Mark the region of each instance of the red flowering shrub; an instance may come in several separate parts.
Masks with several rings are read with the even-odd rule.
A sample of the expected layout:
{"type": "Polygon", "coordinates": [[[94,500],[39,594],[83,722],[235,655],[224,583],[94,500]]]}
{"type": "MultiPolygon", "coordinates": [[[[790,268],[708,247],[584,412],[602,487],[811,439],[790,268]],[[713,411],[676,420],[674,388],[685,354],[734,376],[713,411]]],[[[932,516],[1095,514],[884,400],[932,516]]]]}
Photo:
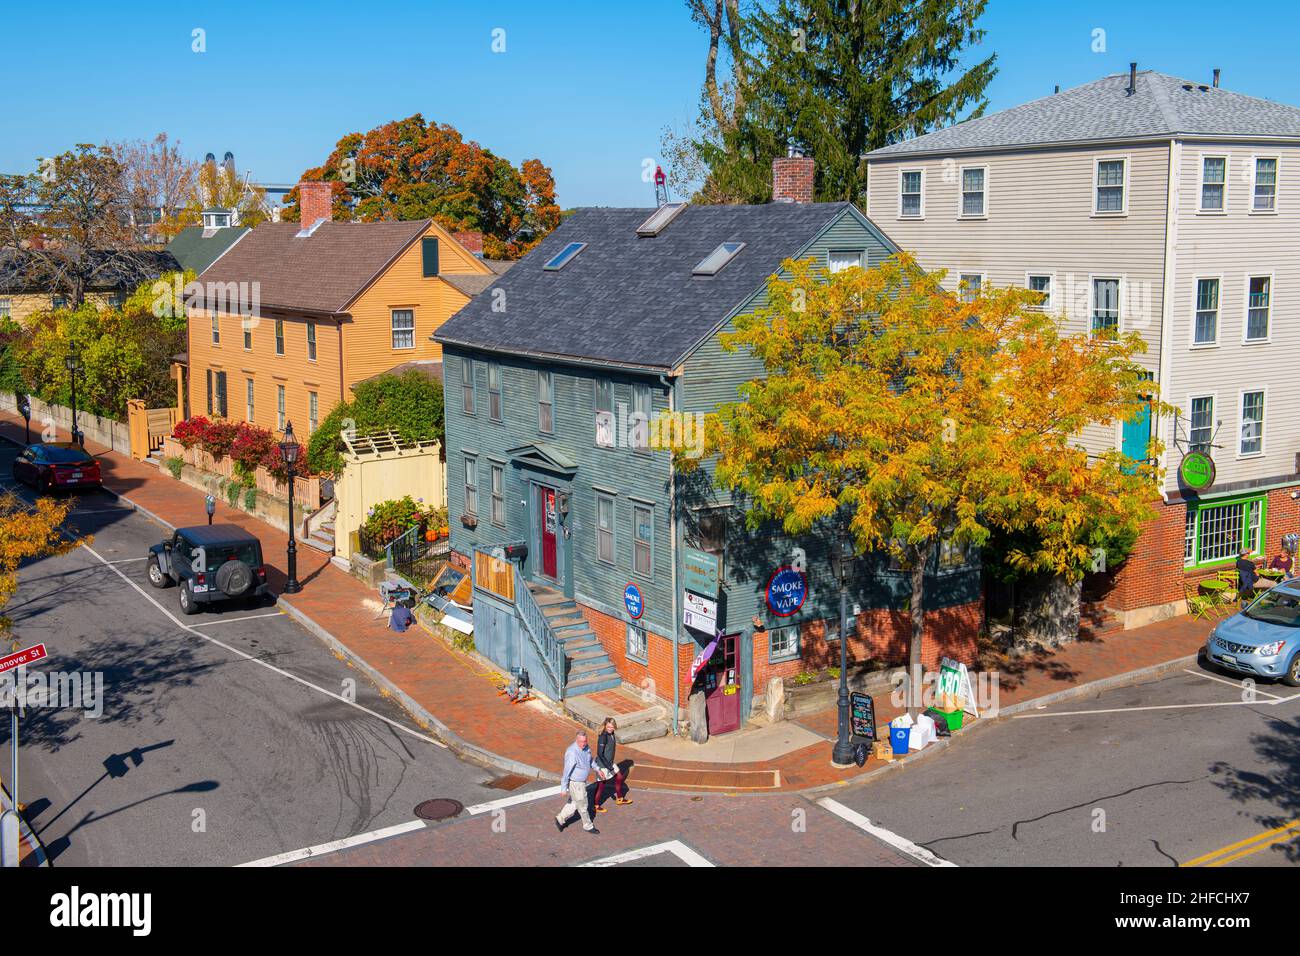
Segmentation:
{"type": "Polygon", "coordinates": [[[229,421],[221,420],[209,423],[200,440],[200,447],[218,461],[226,457],[238,434],[239,426],[235,423],[229,421]]]}
{"type": "MultiPolygon", "coordinates": [[[[261,460],[260,464],[273,478],[282,483],[287,481],[288,473],[280,449],[279,442],[272,444],[261,460]]],[[[306,461],[306,449],[299,443],[295,475],[300,477],[306,475],[308,471],[306,461]]]]}
{"type": "Polygon", "coordinates": [[[173,436],[185,449],[189,450],[201,440],[210,423],[208,418],[201,416],[196,416],[179,422],[173,428],[173,436]]]}
{"type": "Polygon", "coordinates": [[[236,471],[244,481],[251,483],[255,471],[270,451],[278,449],[274,436],[270,432],[248,423],[240,423],[237,427],[237,433],[230,447],[229,454],[235,463],[236,471]]]}

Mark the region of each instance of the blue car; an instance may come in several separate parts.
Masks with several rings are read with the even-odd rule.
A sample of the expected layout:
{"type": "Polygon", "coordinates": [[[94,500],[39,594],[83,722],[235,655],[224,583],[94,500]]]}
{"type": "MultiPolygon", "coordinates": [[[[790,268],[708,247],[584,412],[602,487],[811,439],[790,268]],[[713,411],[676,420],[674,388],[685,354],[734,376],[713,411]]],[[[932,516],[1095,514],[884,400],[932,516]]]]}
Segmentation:
{"type": "Polygon", "coordinates": [[[1279,679],[1289,686],[1300,686],[1300,578],[1293,578],[1266,591],[1240,612],[1220,622],[1211,632],[1202,652],[1203,660],[1237,674],[1258,678],[1279,679]]]}

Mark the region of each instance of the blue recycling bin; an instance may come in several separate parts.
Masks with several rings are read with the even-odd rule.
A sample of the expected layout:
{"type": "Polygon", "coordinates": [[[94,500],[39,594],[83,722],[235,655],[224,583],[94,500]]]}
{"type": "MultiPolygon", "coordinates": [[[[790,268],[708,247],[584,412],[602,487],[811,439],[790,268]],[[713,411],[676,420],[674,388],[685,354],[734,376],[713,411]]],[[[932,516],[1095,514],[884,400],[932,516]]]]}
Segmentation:
{"type": "Polygon", "coordinates": [[[890,740],[892,753],[897,756],[905,756],[909,753],[910,731],[911,727],[895,727],[890,725],[890,740]]]}

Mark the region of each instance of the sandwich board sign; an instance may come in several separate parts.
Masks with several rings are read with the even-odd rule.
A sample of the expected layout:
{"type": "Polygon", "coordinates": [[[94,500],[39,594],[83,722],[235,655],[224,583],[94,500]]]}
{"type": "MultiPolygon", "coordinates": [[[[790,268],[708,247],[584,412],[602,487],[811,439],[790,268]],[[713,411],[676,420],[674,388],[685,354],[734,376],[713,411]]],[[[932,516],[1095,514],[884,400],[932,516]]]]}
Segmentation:
{"type": "Polygon", "coordinates": [[[850,693],[850,712],[851,732],[854,736],[875,742],[877,733],[873,698],[865,693],[854,691],[850,693]]]}
{"type": "Polygon", "coordinates": [[[968,670],[965,664],[946,657],[940,660],[940,668],[935,690],[936,700],[941,703],[944,698],[950,696],[956,699],[961,709],[977,719],[979,715],[968,670]]]}

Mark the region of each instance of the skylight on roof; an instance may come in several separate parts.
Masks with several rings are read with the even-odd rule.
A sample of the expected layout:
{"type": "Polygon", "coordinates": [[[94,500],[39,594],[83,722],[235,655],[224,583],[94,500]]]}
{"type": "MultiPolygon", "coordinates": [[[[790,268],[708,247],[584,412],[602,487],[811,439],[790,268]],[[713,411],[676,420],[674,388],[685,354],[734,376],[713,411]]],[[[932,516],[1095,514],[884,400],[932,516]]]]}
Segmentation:
{"type": "Polygon", "coordinates": [[[643,237],[655,237],[688,205],[684,202],[670,202],[661,206],[636,229],[637,235],[643,237]]]}
{"type": "Polygon", "coordinates": [[[543,269],[547,271],[556,271],[562,268],[587,246],[585,242],[571,242],[545,264],[543,269]]]}
{"type": "Polygon", "coordinates": [[[746,244],[742,242],[723,242],[693,269],[693,274],[699,276],[710,276],[715,275],[731,261],[746,244]]]}

